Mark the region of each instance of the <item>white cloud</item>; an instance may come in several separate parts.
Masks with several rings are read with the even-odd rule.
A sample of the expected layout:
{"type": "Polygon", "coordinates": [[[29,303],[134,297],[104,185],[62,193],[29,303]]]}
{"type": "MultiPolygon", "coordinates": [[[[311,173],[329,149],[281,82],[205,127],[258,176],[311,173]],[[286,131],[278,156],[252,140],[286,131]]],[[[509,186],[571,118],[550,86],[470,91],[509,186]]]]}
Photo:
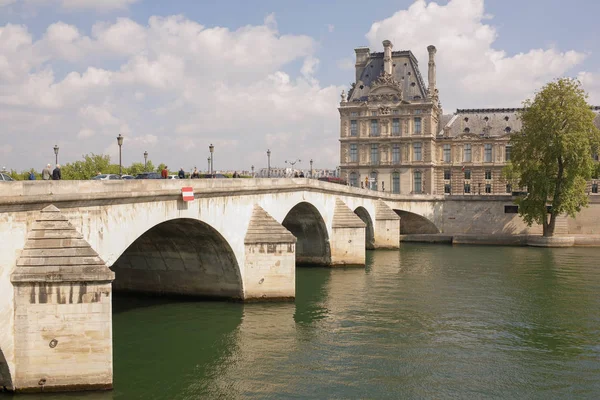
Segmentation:
{"type": "Polygon", "coordinates": [[[263,25],[247,26],[234,30],[218,27],[206,27],[182,16],[151,17],[145,26],[123,17],[111,23],[95,23],[88,37],[75,27],[61,22],[50,25],[44,34],[35,42],[25,26],[7,25],[0,28],[0,68],[0,96],[0,113],[0,124],[18,140],[11,144],[17,151],[6,158],[17,170],[39,164],[39,154],[47,157],[46,151],[28,152],[18,147],[32,141],[42,150],[59,143],[62,163],[77,159],[83,154],[103,150],[114,158],[118,155],[115,137],[120,133],[124,136],[123,157],[125,164],[139,160],[144,151],[149,151],[152,162],[204,166],[209,142],[215,143],[217,168],[247,169],[253,164],[258,168],[266,162],[264,152],[269,145],[273,153],[273,165],[282,164],[286,158],[320,159],[323,166],[337,164],[327,147],[338,147],[336,134],[323,137],[323,132],[337,132],[338,118],[336,107],[341,87],[322,87],[314,77],[319,61],[314,55],[317,46],[313,39],[304,35],[280,34],[273,15],[268,15],[263,25]],[[286,71],[298,61],[302,67],[296,72],[286,71]],[[280,135],[286,140],[272,140],[280,135]]]}
{"type": "Polygon", "coordinates": [[[493,46],[497,36],[495,28],[489,24],[492,17],[484,12],[484,0],[451,0],[445,5],[423,0],[417,0],[406,10],[399,11],[389,18],[374,23],[367,35],[370,45],[380,51],[384,39],[392,40],[396,49],[411,49],[419,61],[422,74],[427,77],[427,45],[436,45],[437,84],[445,112],[452,112],[455,108],[496,107],[512,107],[521,105],[522,100],[533,95],[534,91],[553,79],[567,73],[585,59],[586,54],[575,51],[560,51],[554,48],[542,49],[533,49],[525,53],[509,55],[493,46]]]}
{"type": "Polygon", "coordinates": [[[333,31],[334,33],[335,26],[332,24],[327,24],[328,32],[332,33],[333,31]]]}
{"type": "Polygon", "coordinates": [[[589,96],[588,101],[591,105],[600,105],[600,70],[596,73],[586,72],[579,72],[578,78],[582,84],[584,88],[588,91],[589,96]]]}
{"type": "Polygon", "coordinates": [[[337,65],[339,69],[345,70],[349,70],[351,71],[355,69],[355,61],[351,58],[345,58],[337,61],[337,65]]]}

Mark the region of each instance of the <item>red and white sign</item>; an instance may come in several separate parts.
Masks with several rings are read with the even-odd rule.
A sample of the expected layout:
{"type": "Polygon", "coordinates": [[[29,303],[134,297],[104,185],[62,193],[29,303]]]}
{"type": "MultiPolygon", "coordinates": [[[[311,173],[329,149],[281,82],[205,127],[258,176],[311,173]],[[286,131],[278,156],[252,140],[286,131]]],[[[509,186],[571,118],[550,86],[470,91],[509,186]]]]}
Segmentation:
{"type": "Polygon", "coordinates": [[[183,201],[193,201],[194,199],[194,195],[193,188],[191,187],[182,187],[181,192],[182,190],[182,195],[183,201]]]}

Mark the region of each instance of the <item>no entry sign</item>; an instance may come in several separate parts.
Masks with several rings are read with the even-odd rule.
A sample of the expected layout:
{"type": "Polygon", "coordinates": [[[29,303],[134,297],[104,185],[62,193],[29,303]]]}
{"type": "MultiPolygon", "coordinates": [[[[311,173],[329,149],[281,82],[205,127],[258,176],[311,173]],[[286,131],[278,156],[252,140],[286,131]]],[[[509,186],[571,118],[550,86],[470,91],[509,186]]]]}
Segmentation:
{"type": "Polygon", "coordinates": [[[183,201],[193,201],[194,199],[194,195],[193,188],[191,187],[182,187],[182,189],[181,189],[183,201]]]}

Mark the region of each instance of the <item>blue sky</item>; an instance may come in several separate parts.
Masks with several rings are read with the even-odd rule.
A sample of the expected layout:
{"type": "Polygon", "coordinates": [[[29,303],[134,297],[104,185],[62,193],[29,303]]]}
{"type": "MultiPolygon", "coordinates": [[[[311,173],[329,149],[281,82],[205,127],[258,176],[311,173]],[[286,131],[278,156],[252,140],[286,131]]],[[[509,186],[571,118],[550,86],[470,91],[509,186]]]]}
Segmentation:
{"type": "Polygon", "coordinates": [[[186,168],[205,165],[207,143],[212,142],[228,156],[218,168],[243,169],[264,164],[264,150],[271,147],[278,165],[286,158],[315,158],[321,167],[334,167],[339,160],[337,103],[340,91],[353,82],[353,48],[364,45],[381,52],[381,39],[391,39],[396,49],[411,49],[420,60],[422,72],[426,77],[425,46],[437,45],[440,95],[446,114],[460,108],[517,106],[545,82],[562,75],[580,77],[593,102],[600,103],[600,52],[595,42],[600,30],[596,24],[600,3],[584,1],[535,0],[375,1],[274,1],[40,0],[0,0],[0,67],[4,58],[10,73],[0,74],[1,133],[0,164],[17,169],[40,166],[51,161],[47,150],[60,141],[62,162],[72,161],[89,152],[117,155],[113,137],[120,133],[127,137],[125,163],[139,160],[139,155],[147,149],[155,162],[179,163],[186,168]]]}

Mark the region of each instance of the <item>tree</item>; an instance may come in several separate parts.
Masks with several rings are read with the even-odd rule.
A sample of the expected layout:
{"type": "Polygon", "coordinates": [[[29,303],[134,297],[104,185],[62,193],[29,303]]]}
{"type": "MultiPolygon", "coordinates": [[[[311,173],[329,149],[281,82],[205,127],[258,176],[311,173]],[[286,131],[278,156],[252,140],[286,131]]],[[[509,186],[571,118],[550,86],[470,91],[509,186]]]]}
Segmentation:
{"type": "Polygon", "coordinates": [[[595,114],[587,103],[587,97],[579,81],[567,78],[562,78],[547,84],[535,96],[533,101],[529,99],[524,102],[524,108],[520,115],[523,130],[511,137],[512,150],[511,159],[514,174],[519,177],[519,186],[527,189],[527,194],[518,198],[519,213],[530,227],[534,222],[543,225],[543,236],[553,236],[557,215],[566,214],[572,217],[587,205],[588,199],[585,189],[595,167],[592,155],[597,153],[600,140],[600,132],[593,123],[595,114]]]}
{"type": "Polygon", "coordinates": [[[518,187],[519,181],[519,177],[512,163],[513,162],[508,161],[502,170],[502,177],[507,184],[510,185],[511,191],[515,191],[518,187]]]}
{"type": "MultiPolygon", "coordinates": [[[[97,155],[92,153],[91,155],[83,155],[84,160],[66,164],[61,167],[63,179],[70,180],[86,180],[96,176],[98,172],[103,173],[115,173],[110,171],[115,169],[110,163],[110,157],[107,155],[97,155]]],[[[116,168],[118,174],[118,164],[116,168]]]]}

